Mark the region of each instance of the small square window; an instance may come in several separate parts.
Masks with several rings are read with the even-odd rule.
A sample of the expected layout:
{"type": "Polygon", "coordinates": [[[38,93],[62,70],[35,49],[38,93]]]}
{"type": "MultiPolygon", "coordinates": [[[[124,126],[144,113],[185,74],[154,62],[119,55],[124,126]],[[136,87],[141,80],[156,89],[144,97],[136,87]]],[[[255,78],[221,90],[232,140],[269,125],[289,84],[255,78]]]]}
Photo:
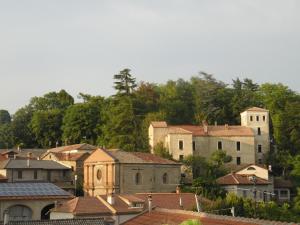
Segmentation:
{"type": "Polygon", "coordinates": [[[37,179],[38,175],[38,171],[36,170],[34,170],[34,179],[37,179]]]}
{"type": "Polygon", "coordinates": [[[250,116],[250,121],[253,121],[253,116],[250,116]]]}
{"type": "Polygon", "coordinates": [[[257,132],[258,135],[261,135],[261,129],[262,128],[258,127],[257,132]]]}
{"type": "Polygon", "coordinates": [[[222,142],[220,141],[218,141],[218,150],[222,150],[222,142]]]}
{"type": "Polygon", "coordinates": [[[256,116],[256,121],[259,121],[259,116],[256,116]]]}
{"type": "Polygon", "coordinates": [[[22,179],[22,171],[18,171],[18,179],[22,179]]]}
{"type": "Polygon", "coordinates": [[[237,157],[236,160],[237,165],[240,165],[241,163],[241,157],[237,157]]]}
{"type": "Polygon", "coordinates": [[[178,144],[178,148],[181,150],[183,150],[184,146],[183,140],[179,140],[178,144]]]}
{"type": "Polygon", "coordinates": [[[194,140],[192,144],[193,151],[195,151],[196,147],[196,144],[194,140]]]}
{"type": "Polygon", "coordinates": [[[264,117],[263,115],[263,121],[267,120],[266,119],[265,115],[264,117]]]}
{"type": "Polygon", "coordinates": [[[236,142],[236,150],[239,151],[240,151],[240,142],[238,142],[240,141],[236,142]]]}

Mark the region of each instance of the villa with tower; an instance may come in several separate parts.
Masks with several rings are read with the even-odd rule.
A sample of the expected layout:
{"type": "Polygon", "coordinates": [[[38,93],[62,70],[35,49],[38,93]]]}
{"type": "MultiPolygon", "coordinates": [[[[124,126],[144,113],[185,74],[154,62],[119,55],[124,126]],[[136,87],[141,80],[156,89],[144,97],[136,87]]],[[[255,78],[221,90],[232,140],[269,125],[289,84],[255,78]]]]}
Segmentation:
{"type": "Polygon", "coordinates": [[[174,159],[181,160],[186,156],[191,155],[197,155],[205,157],[209,157],[214,152],[218,150],[224,150],[228,154],[232,156],[232,160],[230,163],[235,165],[256,164],[263,164],[266,154],[270,149],[269,126],[269,111],[265,109],[256,107],[252,107],[241,113],[241,125],[209,125],[205,122],[200,125],[177,125],[175,126],[169,125],[164,121],[152,121],[149,127],[149,144],[150,144],[152,153],[153,153],[153,149],[158,143],[162,142],[174,159]]]}

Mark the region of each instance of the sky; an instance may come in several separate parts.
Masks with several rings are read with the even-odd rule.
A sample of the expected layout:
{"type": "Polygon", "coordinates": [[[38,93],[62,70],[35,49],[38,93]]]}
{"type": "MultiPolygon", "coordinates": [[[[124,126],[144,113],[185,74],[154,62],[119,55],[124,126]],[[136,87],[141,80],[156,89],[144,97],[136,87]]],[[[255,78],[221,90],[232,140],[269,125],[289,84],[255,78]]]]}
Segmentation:
{"type": "Polygon", "coordinates": [[[64,89],[76,98],[79,92],[95,95],[109,96],[114,93],[112,76],[125,68],[130,68],[138,81],[162,83],[168,80],[181,78],[188,79],[202,71],[213,74],[219,80],[229,83],[236,77],[253,79],[257,83],[271,82],[276,83],[281,82],[298,92],[300,91],[300,0],[165,0],[107,0],[25,0],[0,0],[0,109],[7,109],[11,113],[28,103],[31,97],[40,96],[48,92],[64,89]]]}

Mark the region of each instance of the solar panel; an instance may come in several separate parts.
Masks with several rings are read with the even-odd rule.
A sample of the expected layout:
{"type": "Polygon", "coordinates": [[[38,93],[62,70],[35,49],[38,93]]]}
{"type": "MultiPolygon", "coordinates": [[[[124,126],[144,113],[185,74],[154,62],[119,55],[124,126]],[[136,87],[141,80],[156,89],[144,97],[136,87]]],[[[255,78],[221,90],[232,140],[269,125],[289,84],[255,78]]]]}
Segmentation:
{"type": "Polygon", "coordinates": [[[71,194],[65,191],[53,184],[49,183],[0,183],[0,197],[15,196],[46,196],[44,195],[51,196],[64,196],[69,195],[71,194]]]}

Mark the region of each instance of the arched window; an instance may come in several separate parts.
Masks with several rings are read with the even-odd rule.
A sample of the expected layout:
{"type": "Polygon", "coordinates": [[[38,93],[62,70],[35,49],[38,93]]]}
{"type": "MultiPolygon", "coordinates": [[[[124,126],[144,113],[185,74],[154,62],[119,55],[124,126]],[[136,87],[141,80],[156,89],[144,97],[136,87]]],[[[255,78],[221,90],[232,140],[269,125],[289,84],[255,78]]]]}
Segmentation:
{"type": "Polygon", "coordinates": [[[246,169],[248,170],[257,170],[253,167],[249,167],[249,168],[246,169]]]}
{"type": "Polygon", "coordinates": [[[97,179],[100,181],[102,178],[102,172],[99,168],[97,171],[97,172],[96,176],[97,174],[97,179]]]}
{"type": "Polygon", "coordinates": [[[167,184],[168,182],[168,174],[166,173],[164,173],[162,178],[163,180],[163,184],[167,184]]]}
{"type": "Polygon", "coordinates": [[[136,185],[141,184],[141,175],[138,171],[138,173],[136,173],[135,178],[135,184],[138,184],[136,185]]]}
{"type": "Polygon", "coordinates": [[[22,205],[15,205],[9,208],[9,220],[14,221],[18,221],[31,220],[32,218],[32,211],[29,207],[22,205]]]}

